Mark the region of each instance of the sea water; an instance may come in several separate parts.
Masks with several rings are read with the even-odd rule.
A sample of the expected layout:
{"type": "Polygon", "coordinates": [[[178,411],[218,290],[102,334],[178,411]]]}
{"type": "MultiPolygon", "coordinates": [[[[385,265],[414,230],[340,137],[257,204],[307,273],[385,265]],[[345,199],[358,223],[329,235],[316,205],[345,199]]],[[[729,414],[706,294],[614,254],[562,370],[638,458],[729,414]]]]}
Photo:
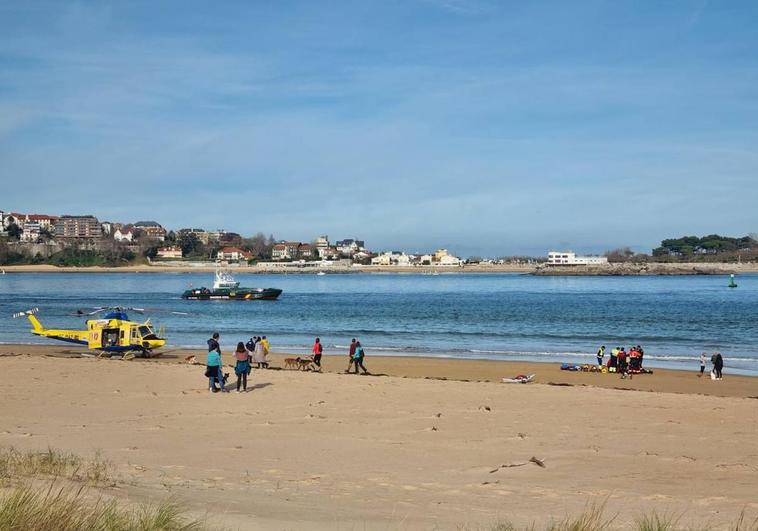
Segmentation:
{"type": "MultiPolygon", "coordinates": [[[[278,301],[183,301],[179,295],[190,286],[210,286],[213,273],[130,273],[29,273],[0,275],[0,343],[55,343],[29,334],[30,327],[27,319],[11,319],[12,313],[38,307],[40,319],[46,327],[83,328],[85,319],[74,312],[101,306],[125,306],[183,312],[189,314],[149,313],[154,324],[164,327],[169,346],[197,348],[200,353],[212,331],[220,332],[225,350],[254,335],[268,335],[274,351],[308,352],[315,336],[320,336],[327,354],[345,354],[352,337],[360,339],[368,355],[375,354],[585,363],[594,361],[598,347],[642,345],[645,350],[645,365],[696,370],[700,352],[722,351],[727,371],[758,374],[758,274],[738,275],[738,288],[728,289],[728,276],[576,277],[538,277],[520,274],[474,274],[466,273],[420,274],[236,275],[242,286],[279,288],[285,290],[278,301]]],[[[132,319],[144,319],[133,312],[132,319]]]]}

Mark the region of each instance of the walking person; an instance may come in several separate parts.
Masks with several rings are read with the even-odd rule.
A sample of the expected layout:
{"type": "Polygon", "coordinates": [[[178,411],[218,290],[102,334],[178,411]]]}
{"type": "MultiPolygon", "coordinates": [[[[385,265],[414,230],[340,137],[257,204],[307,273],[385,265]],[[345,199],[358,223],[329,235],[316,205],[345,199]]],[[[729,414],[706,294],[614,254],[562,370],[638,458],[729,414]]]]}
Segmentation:
{"type": "Polygon", "coordinates": [[[700,356],[700,371],[698,376],[699,378],[703,376],[706,365],[706,353],[702,352],[700,356]]]}
{"type": "Polygon", "coordinates": [[[356,348],[356,339],[352,337],[351,343],[349,349],[348,360],[349,362],[348,367],[345,372],[350,374],[352,366],[354,362],[354,356],[356,348]]]}
{"type": "Polygon", "coordinates": [[[234,354],[236,359],[235,372],[237,379],[237,392],[246,392],[247,386],[247,379],[250,369],[249,354],[244,343],[239,342],[234,354]]]}
{"type": "Polygon", "coordinates": [[[605,349],[606,349],[605,345],[602,345],[598,351],[597,354],[597,358],[598,366],[602,366],[603,365],[603,361],[605,354],[605,349]]]}
{"type": "Polygon", "coordinates": [[[313,360],[314,364],[318,367],[318,371],[321,372],[321,361],[323,349],[321,342],[319,337],[315,337],[315,342],[312,348],[313,360]]]}
{"type": "Polygon", "coordinates": [[[723,359],[721,353],[717,352],[715,355],[714,369],[717,381],[722,379],[723,359]]]}
{"type": "Polygon", "coordinates": [[[361,368],[364,374],[369,374],[363,363],[365,352],[359,340],[356,344],[353,360],[354,365],[355,369],[355,374],[359,374],[358,373],[359,366],[361,368]]]}

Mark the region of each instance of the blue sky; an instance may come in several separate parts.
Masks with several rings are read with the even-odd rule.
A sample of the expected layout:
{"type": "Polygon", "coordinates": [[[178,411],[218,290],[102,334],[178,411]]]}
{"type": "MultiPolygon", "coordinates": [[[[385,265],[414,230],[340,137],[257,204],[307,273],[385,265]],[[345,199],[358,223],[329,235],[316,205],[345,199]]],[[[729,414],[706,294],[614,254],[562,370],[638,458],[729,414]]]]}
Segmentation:
{"type": "Polygon", "coordinates": [[[543,254],[550,247],[597,253],[623,244],[647,251],[665,237],[716,232],[741,236],[758,228],[758,2],[656,1],[515,2],[446,0],[283,2],[0,2],[0,209],[46,213],[90,213],[115,222],[154,218],[168,227],[201,226],[308,241],[320,234],[366,239],[370,247],[421,250],[444,246],[462,255],[543,254]]]}

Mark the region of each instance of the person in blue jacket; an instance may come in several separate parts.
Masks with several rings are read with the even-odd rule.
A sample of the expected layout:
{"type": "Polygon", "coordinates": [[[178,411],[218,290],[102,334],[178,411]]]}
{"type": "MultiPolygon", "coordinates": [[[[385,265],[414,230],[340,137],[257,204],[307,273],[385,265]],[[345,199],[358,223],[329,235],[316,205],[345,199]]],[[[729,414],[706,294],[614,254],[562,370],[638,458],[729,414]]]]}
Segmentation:
{"type": "Polygon", "coordinates": [[[212,337],[212,338],[207,341],[208,347],[208,353],[205,373],[209,380],[209,392],[216,392],[215,383],[218,382],[221,391],[225,392],[223,377],[223,368],[221,356],[220,346],[218,341],[219,337],[219,333],[215,332],[212,337]]]}

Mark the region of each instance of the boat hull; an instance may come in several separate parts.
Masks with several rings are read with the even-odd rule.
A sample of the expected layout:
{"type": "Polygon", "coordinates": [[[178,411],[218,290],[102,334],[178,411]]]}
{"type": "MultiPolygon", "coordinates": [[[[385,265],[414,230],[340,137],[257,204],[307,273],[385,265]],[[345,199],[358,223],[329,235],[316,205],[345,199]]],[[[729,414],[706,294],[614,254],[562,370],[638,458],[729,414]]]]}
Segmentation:
{"type": "Polygon", "coordinates": [[[268,288],[220,288],[214,289],[204,288],[188,289],[182,294],[182,298],[188,300],[276,300],[282,292],[282,289],[268,288]]]}

